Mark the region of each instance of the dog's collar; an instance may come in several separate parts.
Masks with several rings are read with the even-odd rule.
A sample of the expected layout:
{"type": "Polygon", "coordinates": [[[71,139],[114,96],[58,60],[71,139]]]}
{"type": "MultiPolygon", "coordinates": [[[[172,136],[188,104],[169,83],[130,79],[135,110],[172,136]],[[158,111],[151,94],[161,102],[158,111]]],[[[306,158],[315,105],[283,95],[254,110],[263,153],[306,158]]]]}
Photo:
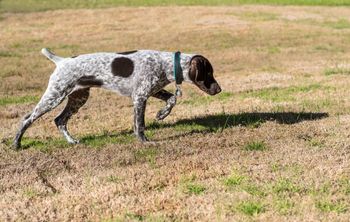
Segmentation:
{"type": "Polygon", "coordinates": [[[181,52],[179,51],[175,52],[174,51],[173,58],[173,73],[176,85],[176,96],[181,96],[182,94],[180,84],[181,86],[183,79],[184,81],[183,75],[183,71],[181,65],[181,52]]]}

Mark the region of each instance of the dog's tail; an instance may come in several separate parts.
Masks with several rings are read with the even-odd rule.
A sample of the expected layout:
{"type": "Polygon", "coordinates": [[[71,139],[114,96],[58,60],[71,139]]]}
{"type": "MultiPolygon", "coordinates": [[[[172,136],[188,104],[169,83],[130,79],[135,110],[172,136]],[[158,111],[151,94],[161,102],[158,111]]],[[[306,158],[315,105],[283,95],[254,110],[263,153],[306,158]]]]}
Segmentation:
{"type": "Polygon", "coordinates": [[[64,59],[64,58],[58,56],[54,54],[46,48],[43,48],[41,51],[41,53],[56,64],[64,59]]]}

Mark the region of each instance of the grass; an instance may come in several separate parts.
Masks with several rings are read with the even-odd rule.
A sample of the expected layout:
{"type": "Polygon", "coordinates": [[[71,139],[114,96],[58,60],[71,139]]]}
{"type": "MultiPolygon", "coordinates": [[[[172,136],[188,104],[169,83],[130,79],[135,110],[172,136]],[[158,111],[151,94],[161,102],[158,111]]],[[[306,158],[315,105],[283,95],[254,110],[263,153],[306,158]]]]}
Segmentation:
{"type": "Polygon", "coordinates": [[[305,99],[300,102],[300,106],[304,109],[302,110],[312,110],[316,112],[321,112],[326,109],[328,109],[334,106],[338,106],[340,109],[341,103],[339,102],[334,100],[334,99],[326,97],[327,98],[317,100],[311,99],[305,99]]]}
{"type": "Polygon", "coordinates": [[[350,5],[349,1],[345,0],[218,0],[206,0],[208,1],[200,0],[179,0],[175,1],[165,0],[147,0],[149,1],[135,0],[130,1],[122,0],[102,0],[98,1],[92,0],[76,0],[72,1],[66,0],[57,1],[51,0],[47,0],[43,2],[34,0],[19,0],[15,1],[9,0],[0,1],[1,10],[7,12],[28,12],[49,10],[71,8],[101,8],[121,6],[137,6],[182,5],[229,5],[252,4],[259,4],[282,5],[313,5],[336,6],[341,6],[350,5]]]}
{"type": "Polygon", "coordinates": [[[294,183],[289,179],[284,178],[280,178],[282,179],[277,180],[273,186],[272,189],[272,191],[278,195],[290,195],[302,192],[303,190],[301,187],[294,183]]]}
{"type": "Polygon", "coordinates": [[[184,193],[194,195],[199,195],[204,193],[206,189],[206,187],[204,185],[196,183],[190,182],[192,183],[189,183],[185,184],[184,191],[184,193]]]}
{"type": "Polygon", "coordinates": [[[262,100],[276,102],[280,102],[295,101],[296,99],[295,95],[300,94],[304,94],[316,91],[324,90],[322,91],[334,89],[333,88],[328,86],[324,86],[320,84],[310,84],[312,85],[300,86],[294,86],[283,88],[274,87],[248,92],[242,93],[241,97],[246,98],[251,97],[258,98],[262,100]]]}
{"type": "Polygon", "coordinates": [[[115,183],[119,183],[121,180],[118,176],[112,175],[111,175],[107,177],[106,180],[108,182],[115,183]]]}
{"type": "Polygon", "coordinates": [[[156,162],[156,158],[159,152],[159,149],[156,147],[146,147],[148,148],[141,149],[134,151],[134,156],[137,161],[146,162],[148,162],[151,166],[155,166],[156,162]]]}
{"type": "Polygon", "coordinates": [[[340,192],[346,195],[350,195],[350,178],[348,177],[344,177],[340,179],[339,182],[340,188],[340,192]]]}
{"type": "MultiPolygon", "coordinates": [[[[41,140],[30,138],[26,138],[25,136],[22,140],[22,144],[21,148],[24,149],[33,148],[42,152],[49,153],[53,151],[54,149],[59,148],[66,148],[72,146],[66,142],[67,141],[61,138],[57,139],[50,138],[52,139],[49,139],[41,140]]],[[[11,146],[12,140],[7,141],[7,146],[11,146]]]]}
{"type": "Polygon", "coordinates": [[[140,221],[144,221],[145,217],[145,216],[139,214],[131,213],[126,213],[125,215],[125,219],[132,220],[140,221]]]}
{"type": "Polygon", "coordinates": [[[0,51],[0,57],[18,57],[19,55],[13,52],[7,51],[0,51]]]}
{"type": "Polygon", "coordinates": [[[327,68],[324,72],[324,73],[326,76],[333,75],[341,74],[342,75],[350,75],[350,68],[346,67],[335,67],[333,68],[327,68]]]}
{"type": "Polygon", "coordinates": [[[316,208],[325,213],[329,212],[344,213],[348,211],[348,206],[345,204],[339,201],[332,202],[330,201],[317,201],[315,204],[316,208]]]}
{"type": "Polygon", "coordinates": [[[88,146],[96,148],[100,148],[106,145],[107,144],[127,144],[132,142],[136,140],[135,139],[134,136],[130,133],[131,134],[124,133],[116,135],[114,135],[107,133],[102,133],[104,134],[96,135],[88,135],[83,137],[80,141],[82,143],[88,146]]]}
{"type": "Polygon", "coordinates": [[[278,19],[278,14],[273,13],[261,12],[245,12],[240,14],[235,14],[233,15],[237,15],[242,18],[245,19],[252,21],[269,21],[278,19]]]}
{"type": "Polygon", "coordinates": [[[325,22],[325,26],[326,25],[332,28],[337,29],[349,29],[350,27],[350,21],[347,19],[343,18],[341,19],[340,19],[336,21],[329,21],[325,22]]]}
{"type": "Polygon", "coordinates": [[[117,216],[112,216],[114,217],[102,220],[100,221],[104,222],[115,222],[134,221],[161,222],[168,221],[169,219],[169,218],[161,216],[155,215],[150,214],[144,215],[140,213],[128,212],[125,213],[117,216]]]}
{"type": "Polygon", "coordinates": [[[33,96],[30,95],[26,96],[8,96],[0,98],[0,106],[5,106],[15,104],[22,104],[38,102],[39,101],[39,97],[37,96],[33,96]]]}
{"type": "Polygon", "coordinates": [[[234,174],[231,175],[224,180],[224,184],[229,187],[233,187],[241,184],[245,178],[245,177],[240,175],[234,174]]]}
{"type": "Polygon", "coordinates": [[[39,192],[36,190],[32,188],[28,188],[23,191],[23,195],[28,198],[34,198],[38,196],[39,196],[39,192]]]}
{"type": "Polygon", "coordinates": [[[282,215],[286,215],[292,212],[290,211],[295,207],[295,203],[293,202],[289,199],[279,199],[274,202],[274,207],[276,208],[277,212],[281,214],[282,215]]]}
{"type": "Polygon", "coordinates": [[[231,99],[234,95],[233,93],[229,92],[221,92],[221,93],[215,96],[200,96],[200,95],[196,93],[192,93],[191,96],[191,98],[186,100],[180,101],[179,105],[180,104],[183,104],[195,106],[202,105],[207,105],[215,101],[226,102],[231,99]]]}
{"type": "Polygon", "coordinates": [[[247,151],[263,151],[267,149],[267,144],[266,146],[265,142],[261,141],[253,141],[248,143],[244,146],[244,148],[243,149],[247,151]]]}
{"type": "Polygon", "coordinates": [[[259,214],[264,212],[265,211],[265,207],[261,202],[253,201],[244,201],[240,203],[239,203],[236,208],[238,211],[246,215],[251,216],[255,216],[259,214]]]}
{"type": "MultiPolygon", "coordinates": [[[[210,60],[215,70],[214,74],[223,89],[223,93],[210,98],[190,84],[183,84],[184,95],[164,121],[154,122],[157,111],[165,105],[163,101],[149,100],[146,111],[146,134],[157,143],[145,145],[137,142],[133,134],[133,109],[131,100],[100,89],[91,89],[89,100],[67,125],[82,144],[70,146],[56,129],[53,120],[63,107],[59,107],[41,118],[30,127],[24,136],[24,149],[17,152],[9,149],[10,139],[4,139],[0,146],[0,221],[10,218],[20,221],[52,220],[99,221],[106,217],[110,221],[276,221],[347,221],[349,217],[350,185],[347,165],[350,158],[348,150],[350,121],[349,78],[346,70],[334,70],[329,77],[323,72],[328,68],[346,69],[350,53],[350,30],[343,21],[350,12],[349,7],[300,7],[248,6],[226,7],[127,7],[93,10],[61,10],[53,12],[19,14],[4,13],[0,25],[0,68],[0,98],[16,99],[44,91],[51,73],[55,66],[39,54],[41,47],[51,47],[59,55],[65,56],[100,51],[123,51],[145,48],[203,54],[210,60]],[[345,24],[342,28],[334,28],[337,22],[345,24]]],[[[14,105],[0,105],[1,138],[12,138],[23,114],[29,112],[33,104],[23,105],[19,102],[10,102],[14,105]]],[[[174,85],[166,87],[173,91],[174,85]]]]}
{"type": "Polygon", "coordinates": [[[324,142],[314,138],[313,138],[308,141],[308,142],[311,147],[321,148],[324,147],[324,142]]]}
{"type": "Polygon", "coordinates": [[[204,193],[207,189],[203,184],[196,182],[197,177],[196,174],[192,174],[188,175],[184,175],[180,180],[180,185],[183,192],[183,193],[193,195],[200,195],[204,193]]]}
{"type": "Polygon", "coordinates": [[[267,194],[266,189],[264,187],[256,185],[250,183],[243,186],[243,190],[250,194],[251,195],[259,197],[265,197],[267,194]]]}

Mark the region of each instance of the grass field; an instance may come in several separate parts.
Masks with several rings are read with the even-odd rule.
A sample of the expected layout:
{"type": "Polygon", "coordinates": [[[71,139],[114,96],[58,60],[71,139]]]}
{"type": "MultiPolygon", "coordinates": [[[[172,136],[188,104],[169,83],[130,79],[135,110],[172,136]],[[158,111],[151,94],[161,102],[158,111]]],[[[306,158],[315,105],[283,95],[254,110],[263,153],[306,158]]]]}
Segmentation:
{"type": "MultiPolygon", "coordinates": [[[[350,44],[350,7],[332,7],[237,5],[211,7],[203,6],[123,7],[99,9],[71,9],[26,13],[3,13],[0,22],[0,139],[0,221],[194,221],[347,221],[350,216],[350,44]],[[147,135],[156,145],[143,145],[136,141],[132,133],[132,105],[129,99],[104,90],[94,89],[88,102],[69,123],[70,131],[83,142],[72,147],[64,141],[52,121],[63,106],[42,117],[25,134],[23,151],[15,152],[9,146],[21,118],[33,108],[45,89],[54,65],[39,53],[42,47],[49,47],[59,55],[68,56],[97,51],[123,51],[143,48],[204,54],[212,62],[216,77],[224,92],[214,97],[209,97],[193,86],[184,83],[184,94],[170,116],[161,123],[154,120],[156,112],[165,105],[151,97],[146,111],[147,135]]],[[[12,11],[8,0],[2,2],[6,12],[12,11]]],[[[174,84],[166,88],[174,92],[174,84]]]]}
{"type": "Polygon", "coordinates": [[[27,12],[71,8],[101,8],[123,6],[155,6],[178,5],[231,5],[253,4],[276,5],[312,5],[316,6],[320,5],[325,6],[350,6],[350,0],[178,0],[174,1],[168,0],[146,0],[148,1],[140,0],[98,0],[100,1],[92,0],[47,0],[43,1],[37,0],[0,0],[0,11],[11,12],[27,12]]]}

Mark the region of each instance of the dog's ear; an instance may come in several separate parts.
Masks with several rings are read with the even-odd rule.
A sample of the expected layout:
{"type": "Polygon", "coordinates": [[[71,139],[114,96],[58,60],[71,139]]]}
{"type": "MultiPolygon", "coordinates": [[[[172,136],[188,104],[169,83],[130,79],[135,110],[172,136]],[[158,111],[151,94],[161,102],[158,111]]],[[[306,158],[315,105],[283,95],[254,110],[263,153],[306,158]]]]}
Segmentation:
{"type": "Polygon", "coordinates": [[[194,83],[196,79],[198,74],[197,66],[196,62],[197,63],[194,59],[192,59],[190,64],[189,75],[189,79],[194,83]]]}
{"type": "Polygon", "coordinates": [[[208,74],[211,74],[212,76],[213,70],[213,69],[210,63],[207,59],[202,56],[194,56],[191,61],[190,65],[189,76],[190,80],[195,83],[201,82],[206,80],[208,76],[208,74]]]}
{"type": "Polygon", "coordinates": [[[195,83],[199,81],[204,81],[205,77],[205,71],[203,65],[203,61],[202,56],[196,56],[192,58],[190,66],[189,75],[190,80],[195,83]]]}

